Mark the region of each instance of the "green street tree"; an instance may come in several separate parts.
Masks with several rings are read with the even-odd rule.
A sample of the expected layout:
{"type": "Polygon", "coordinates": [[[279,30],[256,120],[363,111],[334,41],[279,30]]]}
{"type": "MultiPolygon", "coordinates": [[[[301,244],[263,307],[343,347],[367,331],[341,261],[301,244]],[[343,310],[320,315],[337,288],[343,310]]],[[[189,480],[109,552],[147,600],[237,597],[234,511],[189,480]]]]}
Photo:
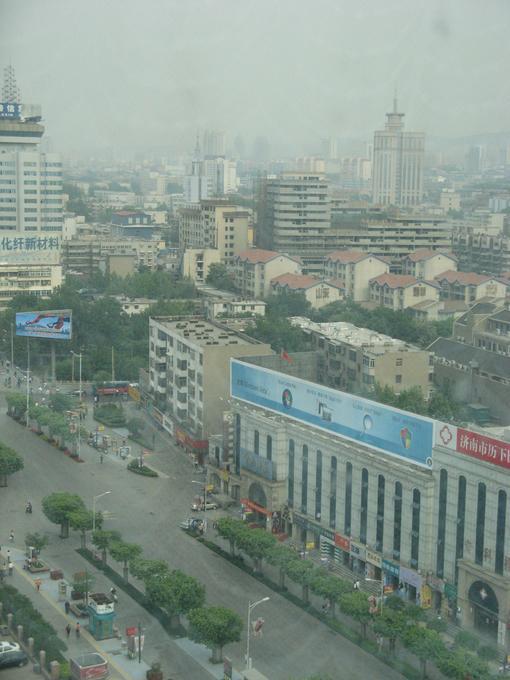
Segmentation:
{"type": "Polygon", "coordinates": [[[214,263],[210,265],[206,279],[206,283],[222,290],[231,291],[235,291],[237,290],[234,282],[225,265],[221,263],[214,263]]]}
{"type": "Polygon", "coordinates": [[[160,578],[169,572],[169,567],[166,561],[160,560],[145,559],[142,557],[137,557],[129,563],[131,574],[143,582],[144,586],[150,578],[160,578]]]}
{"type": "Polygon", "coordinates": [[[217,523],[217,531],[220,536],[229,542],[231,557],[235,556],[236,547],[238,547],[240,538],[249,530],[242,520],[235,519],[228,517],[221,517],[217,523]]]}
{"type": "Polygon", "coordinates": [[[74,399],[70,396],[59,392],[57,392],[50,396],[49,405],[51,409],[58,413],[64,413],[73,410],[75,403],[74,399]]]}
{"type": "Polygon", "coordinates": [[[84,502],[79,495],[62,492],[57,492],[45,497],[42,502],[42,508],[45,515],[52,523],[60,525],[61,529],[60,537],[67,538],[69,535],[70,516],[72,513],[85,508],[84,502]]]}
{"type": "Polygon", "coordinates": [[[24,464],[23,459],[15,450],[0,443],[0,487],[7,487],[7,477],[24,468],[24,464]]]}
{"type": "Polygon", "coordinates": [[[47,537],[42,535],[38,532],[30,533],[30,532],[25,535],[25,545],[28,547],[34,547],[39,555],[43,549],[43,548],[47,546],[49,541],[47,537]]]}
{"type": "Polygon", "coordinates": [[[111,543],[121,541],[121,536],[120,532],[112,530],[95,530],[92,535],[92,542],[95,547],[102,551],[102,561],[105,566],[107,562],[107,550],[111,543]]]}
{"type": "Polygon", "coordinates": [[[123,564],[123,576],[126,581],[128,581],[129,573],[129,562],[130,562],[141,555],[143,551],[141,546],[137,544],[120,541],[114,541],[109,544],[108,550],[113,559],[123,564]]]}
{"type": "Polygon", "coordinates": [[[26,396],[18,392],[6,394],[6,400],[8,408],[8,414],[21,420],[26,411],[26,396]]]}
{"type": "Polygon", "coordinates": [[[289,564],[294,561],[299,560],[299,557],[295,551],[290,547],[277,542],[269,551],[266,557],[267,561],[272,565],[278,567],[279,571],[279,587],[281,590],[285,589],[285,578],[287,569],[289,564]]]}
{"type": "Polygon", "coordinates": [[[238,543],[240,549],[241,549],[253,559],[254,563],[254,573],[262,573],[262,560],[268,556],[270,550],[274,547],[276,540],[274,536],[263,529],[249,529],[240,535],[238,543]]]}
{"type": "Polygon", "coordinates": [[[302,587],[302,598],[305,604],[309,604],[309,586],[313,576],[314,567],[311,561],[307,560],[299,559],[290,562],[287,566],[286,571],[288,577],[293,581],[301,585],[302,587]]]}
{"type": "Polygon", "coordinates": [[[153,575],[146,580],[146,591],[150,601],[166,610],[171,618],[171,625],[176,628],[180,626],[180,614],[186,614],[192,609],[202,607],[205,601],[205,587],[197,580],[179,570],[174,570],[168,573],[153,575]]]}
{"type": "Polygon", "coordinates": [[[133,417],[127,421],[126,426],[131,435],[137,437],[145,427],[145,422],[140,418],[133,417]]]}
{"type": "Polygon", "coordinates": [[[342,595],[351,591],[353,586],[350,583],[322,570],[316,570],[313,573],[310,583],[310,589],[315,593],[328,600],[331,606],[331,615],[335,616],[335,605],[340,599],[342,595]]]}
{"type": "Polygon", "coordinates": [[[89,572],[86,570],[81,572],[77,572],[73,575],[72,586],[73,590],[77,592],[82,594],[86,604],[88,604],[88,597],[93,587],[95,581],[95,577],[89,572]]]}
{"type": "Polygon", "coordinates": [[[374,618],[373,630],[389,641],[389,652],[394,655],[397,640],[401,638],[408,624],[408,619],[404,609],[396,609],[386,606],[380,614],[374,618]]]}
{"type": "Polygon", "coordinates": [[[189,634],[191,639],[197,642],[205,644],[212,650],[212,663],[221,663],[223,659],[223,650],[224,646],[230,643],[240,641],[242,629],[242,620],[236,613],[229,609],[218,606],[211,606],[191,610],[188,617],[190,624],[190,630],[189,634]]]}
{"type": "Polygon", "coordinates": [[[404,644],[420,661],[422,679],[426,678],[426,667],[427,661],[436,661],[444,652],[444,645],[439,634],[435,631],[415,625],[407,627],[402,639],[404,644]]]}
{"type": "Polygon", "coordinates": [[[437,668],[447,677],[457,680],[464,680],[469,677],[472,680],[488,680],[493,677],[490,672],[487,663],[478,657],[470,653],[463,648],[457,648],[452,651],[446,651],[439,655],[436,661],[437,668]]]}
{"type": "MultiPolygon", "coordinates": [[[[92,530],[94,522],[93,521],[93,513],[84,507],[70,513],[69,518],[70,526],[72,529],[80,532],[81,547],[82,549],[86,548],[86,532],[92,530]]],[[[101,512],[96,512],[95,517],[95,524],[98,529],[101,529],[103,521],[103,517],[101,512]]]]}
{"type": "Polygon", "coordinates": [[[341,595],[339,602],[341,611],[355,620],[360,624],[361,633],[363,640],[366,636],[366,631],[367,625],[371,618],[369,610],[368,597],[366,593],[357,590],[341,595]]]}

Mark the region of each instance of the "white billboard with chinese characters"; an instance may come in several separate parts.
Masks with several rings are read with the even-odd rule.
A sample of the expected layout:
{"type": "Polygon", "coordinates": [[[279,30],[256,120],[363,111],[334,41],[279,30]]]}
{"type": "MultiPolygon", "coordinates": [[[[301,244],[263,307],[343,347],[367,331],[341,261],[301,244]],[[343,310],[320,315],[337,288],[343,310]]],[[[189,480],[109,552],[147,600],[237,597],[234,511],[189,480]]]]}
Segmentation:
{"type": "Polygon", "coordinates": [[[43,232],[19,232],[3,230],[0,233],[0,263],[11,264],[25,263],[30,264],[44,263],[45,264],[60,264],[61,246],[61,235],[49,235],[43,232]]]}

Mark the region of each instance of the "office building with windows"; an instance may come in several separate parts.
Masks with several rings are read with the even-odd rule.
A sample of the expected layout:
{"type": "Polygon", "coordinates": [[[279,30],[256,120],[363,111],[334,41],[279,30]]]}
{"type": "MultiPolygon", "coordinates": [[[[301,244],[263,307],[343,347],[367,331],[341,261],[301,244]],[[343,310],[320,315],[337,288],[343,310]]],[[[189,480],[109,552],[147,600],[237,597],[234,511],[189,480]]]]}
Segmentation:
{"type": "Polygon", "coordinates": [[[293,363],[276,368],[274,357],[233,360],[231,380],[234,439],[229,489],[259,521],[266,519],[268,529],[291,536],[300,545],[314,544],[316,549],[354,577],[372,579],[425,608],[437,608],[444,617],[457,610],[462,626],[480,628],[505,648],[510,612],[510,533],[506,518],[509,488],[510,444],[504,440],[432,420],[325,387],[308,377],[299,377],[295,366],[310,365],[310,361],[301,362],[297,353],[293,363]]]}

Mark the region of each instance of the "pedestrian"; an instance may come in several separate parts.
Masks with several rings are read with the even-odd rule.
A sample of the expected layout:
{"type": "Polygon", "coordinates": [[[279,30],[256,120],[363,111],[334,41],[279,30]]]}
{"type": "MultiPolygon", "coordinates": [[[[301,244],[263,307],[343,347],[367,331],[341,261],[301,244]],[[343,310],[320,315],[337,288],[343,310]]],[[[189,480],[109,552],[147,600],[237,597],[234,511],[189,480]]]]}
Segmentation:
{"type": "Polygon", "coordinates": [[[80,624],[78,621],[76,624],[75,630],[76,638],[79,639],[80,637],[81,627],[80,629],[80,624]]]}
{"type": "Polygon", "coordinates": [[[42,584],[42,580],[39,578],[38,578],[34,581],[37,592],[40,592],[40,588],[42,584]]]}
{"type": "Polygon", "coordinates": [[[70,611],[70,605],[69,601],[66,600],[64,604],[65,610],[66,615],[68,615],[70,611]]]}
{"type": "Polygon", "coordinates": [[[100,462],[102,465],[104,457],[103,453],[102,452],[100,455],[100,462]]]}
{"type": "Polygon", "coordinates": [[[66,634],[68,640],[71,632],[71,625],[68,623],[65,628],[66,634]]]}
{"type": "Polygon", "coordinates": [[[355,590],[359,590],[360,588],[360,584],[359,580],[355,580],[353,585],[353,589],[355,590]]]}
{"type": "Polygon", "coordinates": [[[12,561],[9,561],[8,564],[8,570],[9,576],[12,576],[13,574],[13,565],[12,561]]]}
{"type": "Polygon", "coordinates": [[[12,528],[9,535],[9,541],[12,542],[14,541],[14,531],[12,528]]]}

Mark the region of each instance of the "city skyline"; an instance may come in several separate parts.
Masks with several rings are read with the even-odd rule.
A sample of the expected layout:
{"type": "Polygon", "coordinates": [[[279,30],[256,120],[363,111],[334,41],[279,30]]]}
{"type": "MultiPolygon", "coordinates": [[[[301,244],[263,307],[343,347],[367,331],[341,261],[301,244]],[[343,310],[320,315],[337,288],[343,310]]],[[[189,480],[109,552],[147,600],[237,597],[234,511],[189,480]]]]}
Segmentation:
{"type": "Polygon", "coordinates": [[[398,87],[400,105],[411,129],[426,131],[429,136],[465,136],[506,131],[505,105],[510,95],[509,86],[499,78],[499,65],[510,57],[503,33],[510,8],[499,1],[480,8],[472,2],[431,7],[423,2],[411,7],[399,0],[385,4],[384,10],[371,0],[352,10],[327,0],[311,7],[282,1],[276,9],[265,2],[237,4],[227,0],[199,5],[152,1],[143,16],[135,4],[110,3],[98,13],[98,2],[69,6],[57,2],[12,4],[0,1],[0,14],[5,18],[0,29],[0,63],[14,65],[24,100],[42,104],[49,135],[61,150],[135,145],[172,147],[181,152],[191,148],[197,129],[214,128],[227,131],[230,144],[240,134],[250,143],[257,137],[267,137],[276,153],[285,148],[318,150],[321,137],[371,137],[391,103],[394,87],[398,87]]]}

